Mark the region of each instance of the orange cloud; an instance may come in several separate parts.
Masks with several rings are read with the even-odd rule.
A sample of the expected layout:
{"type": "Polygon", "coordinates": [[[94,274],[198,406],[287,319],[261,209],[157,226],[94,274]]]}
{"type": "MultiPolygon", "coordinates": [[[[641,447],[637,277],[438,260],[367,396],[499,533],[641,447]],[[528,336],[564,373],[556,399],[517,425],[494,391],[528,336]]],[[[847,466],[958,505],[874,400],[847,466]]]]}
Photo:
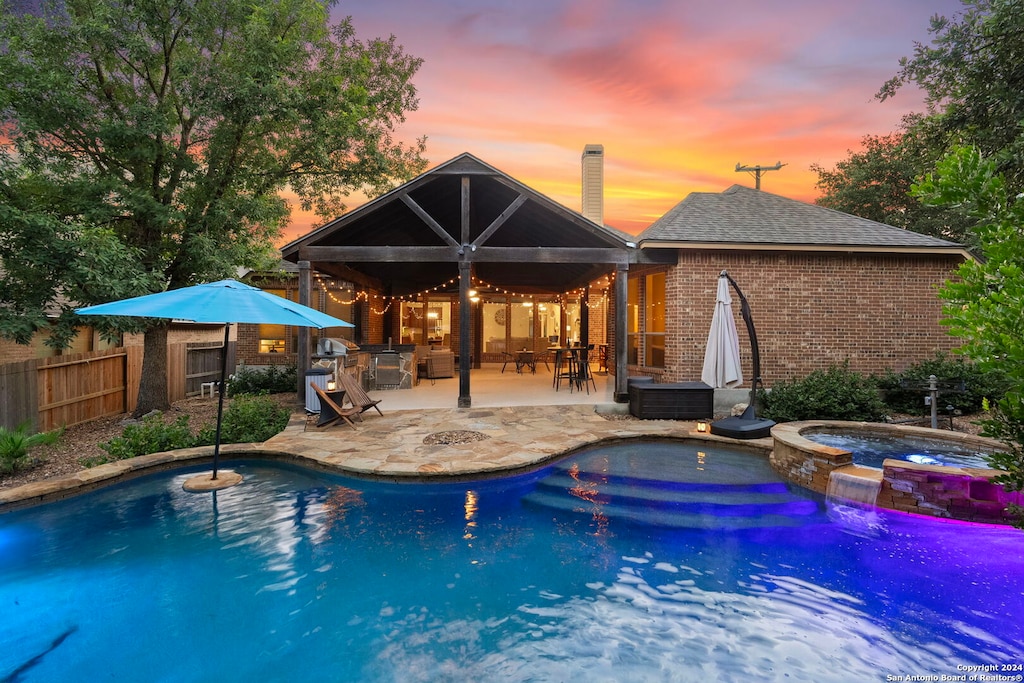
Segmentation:
{"type": "MultiPolygon", "coordinates": [[[[605,214],[607,223],[633,233],[640,231],[693,191],[720,191],[735,183],[753,186],[753,178],[734,170],[737,163],[770,165],[780,160],[787,166],[762,178],[764,190],[811,202],[817,194],[812,164],[832,167],[867,135],[895,131],[903,114],[921,107],[921,99],[911,90],[884,104],[873,100],[874,93],[898,68],[897,58],[911,53],[914,40],[927,42],[928,18],[936,12],[950,15],[960,10],[959,0],[935,0],[928,5],[875,0],[844,4],[794,0],[784,5],[744,0],[718,0],[714,3],[658,3],[639,0],[526,0],[512,4],[497,0],[481,0],[467,5],[449,0],[397,0],[346,7],[361,37],[394,34],[409,52],[426,60],[415,79],[420,95],[420,109],[410,114],[400,133],[410,139],[425,134],[431,166],[468,151],[571,209],[580,207],[580,156],[585,143],[602,143],[605,148],[605,214]]],[[[294,228],[312,221],[309,216],[295,215],[294,228]]]]}

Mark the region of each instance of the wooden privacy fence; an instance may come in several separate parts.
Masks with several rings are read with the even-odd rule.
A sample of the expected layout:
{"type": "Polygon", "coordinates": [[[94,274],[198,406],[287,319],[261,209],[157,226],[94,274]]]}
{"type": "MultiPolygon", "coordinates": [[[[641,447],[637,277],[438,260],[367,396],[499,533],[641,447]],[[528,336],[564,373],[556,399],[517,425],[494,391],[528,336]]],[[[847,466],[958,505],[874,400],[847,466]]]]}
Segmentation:
{"type": "Polygon", "coordinates": [[[37,360],[35,373],[36,423],[38,431],[47,431],[64,425],[69,426],[106,416],[122,414],[135,408],[143,355],[141,347],[125,347],[104,351],[65,355],[37,360]]]}
{"type": "MultiPolygon", "coordinates": [[[[0,365],[0,425],[11,428],[30,420],[35,431],[45,431],[133,411],[137,405],[139,382],[142,370],[143,349],[140,345],[102,351],[73,354],[0,365]]],[[[173,402],[199,393],[201,383],[219,380],[222,343],[177,343],[168,345],[168,399],[173,402]]],[[[233,368],[235,344],[230,344],[228,351],[228,368],[233,368]]]]}

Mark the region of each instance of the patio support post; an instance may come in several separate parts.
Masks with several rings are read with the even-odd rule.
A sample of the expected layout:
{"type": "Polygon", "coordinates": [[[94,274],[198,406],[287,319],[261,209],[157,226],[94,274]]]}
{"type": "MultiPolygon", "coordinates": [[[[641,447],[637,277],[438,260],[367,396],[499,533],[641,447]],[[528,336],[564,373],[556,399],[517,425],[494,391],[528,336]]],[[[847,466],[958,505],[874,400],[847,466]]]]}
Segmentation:
{"type": "Polygon", "coordinates": [[[615,389],[614,393],[616,402],[628,402],[627,333],[628,264],[618,266],[616,270],[616,277],[614,290],[615,304],[615,319],[614,323],[615,337],[615,389]]]}
{"type": "Polygon", "coordinates": [[[472,351],[471,344],[471,310],[469,292],[472,282],[472,263],[470,255],[477,248],[470,244],[471,221],[470,208],[470,176],[461,176],[461,246],[459,253],[459,395],[457,404],[458,408],[471,407],[470,376],[472,351]]]}
{"type": "MultiPolygon", "coordinates": [[[[309,327],[298,327],[297,369],[297,397],[302,401],[305,396],[305,371],[311,367],[309,336],[309,327]]],[[[299,303],[305,306],[310,306],[311,290],[311,273],[310,262],[302,259],[298,264],[299,272],[298,285],[299,303]]]]}
{"type": "Polygon", "coordinates": [[[471,265],[467,260],[459,263],[459,337],[460,341],[459,354],[459,387],[458,408],[471,407],[470,382],[471,358],[471,303],[469,299],[469,292],[471,280],[471,265]]]}

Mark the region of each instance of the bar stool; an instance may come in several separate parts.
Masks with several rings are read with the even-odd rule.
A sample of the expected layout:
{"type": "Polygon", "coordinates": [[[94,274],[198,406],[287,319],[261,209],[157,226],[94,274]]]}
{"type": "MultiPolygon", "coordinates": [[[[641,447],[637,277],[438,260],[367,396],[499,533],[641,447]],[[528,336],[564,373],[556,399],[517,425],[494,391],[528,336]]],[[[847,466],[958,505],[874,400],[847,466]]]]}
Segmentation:
{"type": "Polygon", "coordinates": [[[555,391],[559,390],[562,380],[567,380],[571,392],[578,382],[578,358],[574,349],[560,349],[556,351],[554,379],[555,391]]]}
{"type": "Polygon", "coordinates": [[[593,385],[596,393],[596,383],[593,377],[593,374],[590,368],[590,354],[594,349],[594,344],[590,344],[579,350],[579,358],[577,376],[578,388],[586,388],[588,396],[591,383],[593,385]]]}

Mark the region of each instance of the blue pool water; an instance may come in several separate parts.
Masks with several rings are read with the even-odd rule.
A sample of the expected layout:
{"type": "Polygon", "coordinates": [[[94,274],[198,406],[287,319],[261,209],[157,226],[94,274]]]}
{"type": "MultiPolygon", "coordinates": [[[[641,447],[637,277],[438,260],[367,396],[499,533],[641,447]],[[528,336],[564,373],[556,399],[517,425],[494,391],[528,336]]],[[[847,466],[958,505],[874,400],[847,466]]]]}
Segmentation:
{"type": "Polygon", "coordinates": [[[533,681],[883,681],[887,675],[958,674],[957,666],[1024,662],[1024,556],[1021,531],[878,512],[869,521],[829,511],[821,498],[781,483],[759,456],[666,443],[636,443],[580,453],[535,473],[499,480],[441,485],[371,483],[260,462],[239,463],[243,484],[214,494],[188,494],[180,488],[188,473],[155,475],[63,502],[0,516],[0,681],[533,681]]]}
{"type": "Polygon", "coordinates": [[[843,449],[851,452],[855,464],[881,469],[886,458],[900,459],[919,464],[958,467],[988,468],[986,453],[950,442],[902,435],[898,437],[875,434],[825,433],[813,433],[803,435],[814,442],[843,449]]]}

